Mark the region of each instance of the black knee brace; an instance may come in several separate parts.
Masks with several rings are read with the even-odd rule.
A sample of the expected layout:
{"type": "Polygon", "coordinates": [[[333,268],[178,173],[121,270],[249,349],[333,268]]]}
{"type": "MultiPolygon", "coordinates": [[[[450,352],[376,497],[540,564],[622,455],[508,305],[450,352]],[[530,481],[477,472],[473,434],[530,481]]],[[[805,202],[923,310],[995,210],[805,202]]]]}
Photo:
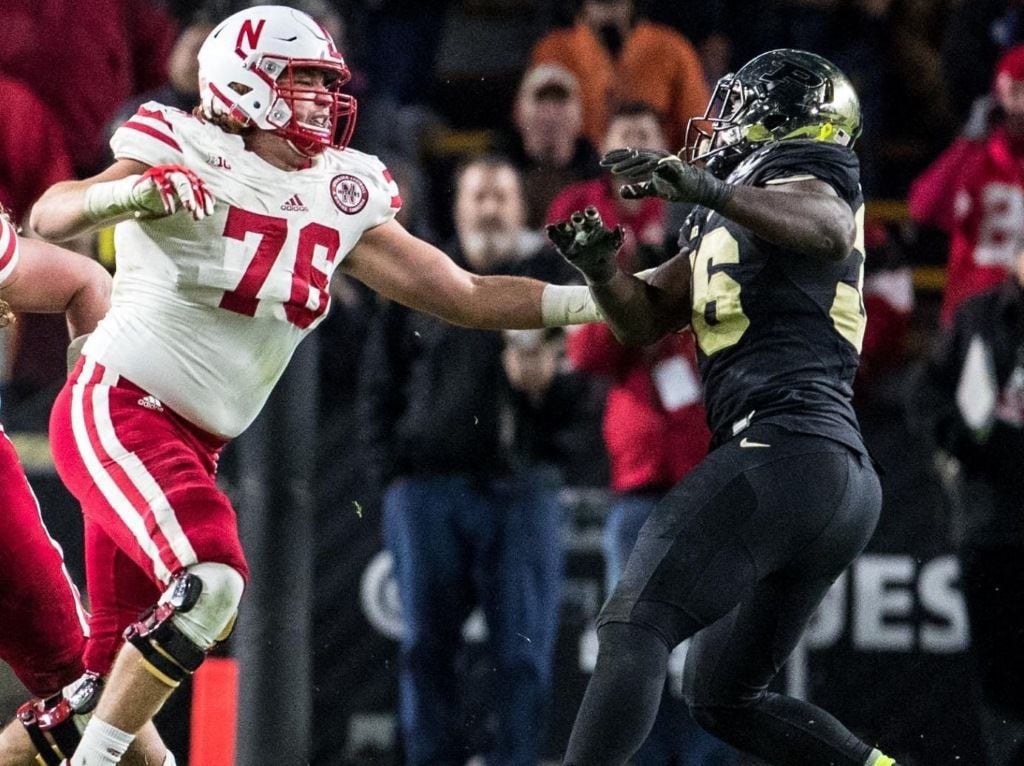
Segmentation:
{"type": "Polygon", "coordinates": [[[153,676],[171,688],[176,688],[201,665],[208,651],[198,646],[172,623],[173,614],[187,612],[195,606],[202,591],[202,579],[183,570],[173,577],[167,598],[144,614],[140,619],[126,630],[124,636],[142,654],[144,666],[153,676]]]}
{"type": "Polygon", "coordinates": [[[59,766],[74,753],[81,739],[81,734],[73,716],[91,713],[98,701],[102,687],[102,679],[96,674],[88,672],[63,692],[43,700],[29,700],[17,710],[17,718],[21,722],[38,753],[36,760],[46,766],[59,766]]]}

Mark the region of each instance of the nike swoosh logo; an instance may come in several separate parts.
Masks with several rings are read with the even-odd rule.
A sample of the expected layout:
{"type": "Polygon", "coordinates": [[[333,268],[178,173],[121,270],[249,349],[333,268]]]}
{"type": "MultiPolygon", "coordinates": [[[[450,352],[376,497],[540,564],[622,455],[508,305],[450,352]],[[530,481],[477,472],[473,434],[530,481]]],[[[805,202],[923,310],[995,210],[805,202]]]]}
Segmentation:
{"type": "Polygon", "coordinates": [[[768,448],[772,445],[769,444],[751,441],[747,437],[741,438],[740,447],[743,448],[768,448]]]}

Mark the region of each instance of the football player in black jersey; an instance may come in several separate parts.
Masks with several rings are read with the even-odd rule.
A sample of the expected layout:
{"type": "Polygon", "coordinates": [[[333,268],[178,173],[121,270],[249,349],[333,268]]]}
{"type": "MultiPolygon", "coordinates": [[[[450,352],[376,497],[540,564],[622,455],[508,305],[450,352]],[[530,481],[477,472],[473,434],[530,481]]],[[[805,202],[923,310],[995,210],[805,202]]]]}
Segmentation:
{"type": "Polygon", "coordinates": [[[695,720],[721,739],[776,766],[894,766],[895,761],[856,737],[831,715],[807,702],[767,691],[830,585],[868,543],[879,516],[882,492],[850,402],[866,318],[861,293],[864,269],[863,206],[853,145],[861,129],[858,99],[848,79],[826,59],[800,50],[776,50],[761,55],[719,82],[704,117],[692,121],[682,157],[630,147],[609,152],[601,162],[629,182],[621,192],[630,199],[649,195],[696,205],[680,235],[681,252],[642,282],[615,264],[622,231],[606,229],[593,208],[547,228],[558,250],[585,275],[594,299],[620,341],[639,345],[690,325],[697,339],[713,450],[658,506],[643,529],[619,585],[600,614],[600,654],[570,738],[565,764],[573,766],[621,766],[649,732],[657,710],[671,648],[693,635],[684,676],[685,694],[695,720]]]}

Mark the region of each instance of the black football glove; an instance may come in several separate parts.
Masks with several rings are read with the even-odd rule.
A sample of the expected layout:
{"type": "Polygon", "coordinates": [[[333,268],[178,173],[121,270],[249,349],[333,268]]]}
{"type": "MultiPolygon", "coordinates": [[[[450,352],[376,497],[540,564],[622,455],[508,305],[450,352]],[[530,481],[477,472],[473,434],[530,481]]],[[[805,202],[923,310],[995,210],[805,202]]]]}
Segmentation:
{"type": "Polygon", "coordinates": [[[583,274],[589,282],[601,284],[610,280],[617,269],[616,255],[622,244],[624,235],[622,227],[618,226],[613,230],[606,229],[596,207],[590,206],[583,212],[574,212],[568,220],[546,226],[547,235],[560,254],[583,274]]]}
{"type": "Polygon", "coordinates": [[[656,196],[669,201],[694,203],[718,210],[732,195],[732,187],[716,178],[711,174],[666,151],[653,149],[636,149],[628,148],[611,150],[599,161],[602,166],[610,169],[613,174],[624,176],[629,183],[620,189],[620,195],[625,199],[638,199],[650,196],[656,196]]]}

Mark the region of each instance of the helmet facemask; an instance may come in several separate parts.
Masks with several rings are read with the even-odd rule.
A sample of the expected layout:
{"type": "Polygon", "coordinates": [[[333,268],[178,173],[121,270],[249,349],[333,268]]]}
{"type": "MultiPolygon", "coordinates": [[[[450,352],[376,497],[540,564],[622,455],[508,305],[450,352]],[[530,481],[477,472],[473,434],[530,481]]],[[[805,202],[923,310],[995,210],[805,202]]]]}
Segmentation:
{"type": "Polygon", "coordinates": [[[731,169],[734,163],[730,159],[737,161],[747,154],[750,147],[746,145],[741,125],[741,121],[750,108],[755,95],[735,75],[729,74],[719,79],[704,114],[688,121],[684,144],[681,156],[689,162],[703,162],[707,169],[717,174],[727,166],[731,169]]]}
{"type": "Polygon", "coordinates": [[[327,148],[343,149],[349,142],[354,131],[357,106],[354,96],[341,93],[341,89],[350,78],[349,70],[343,66],[325,66],[322,61],[288,60],[276,82],[275,89],[277,99],[268,114],[267,120],[276,126],[273,132],[287,139],[298,152],[306,156],[315,156],[327,148]],[[324,73],[323,87],[296,82],[296,70],[311,69],[324,73]],[[326,107],[325,111],[311,122],[301,122],[296,115],[303,109],[296,107],[312,103],[326,107]]]}

